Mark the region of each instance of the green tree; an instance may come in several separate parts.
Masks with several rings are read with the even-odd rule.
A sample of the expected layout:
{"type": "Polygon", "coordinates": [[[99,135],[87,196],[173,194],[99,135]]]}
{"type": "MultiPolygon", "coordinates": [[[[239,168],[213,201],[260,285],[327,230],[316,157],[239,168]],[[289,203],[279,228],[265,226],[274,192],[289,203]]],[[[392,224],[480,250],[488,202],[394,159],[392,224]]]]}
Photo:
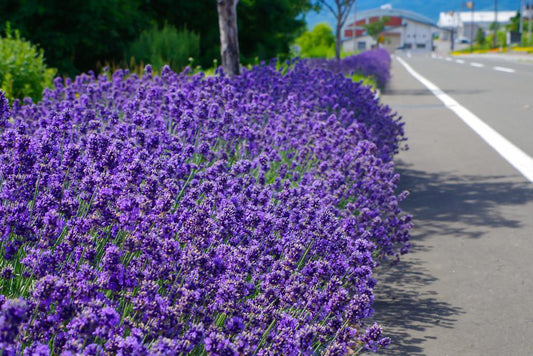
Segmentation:
{"type": "Polygon", "coordinates": [[[306,31],[294,41],[299,49],[298,54],[302,57],[309,57],[313,58],[324,57],[329,57],[333,54],[334,56],[335,37],[331,28],[328,24],[323,23],[315,26],[312,31],[306,31]]]}
{"type": "Polygon", "coordinates": [[[476,34],[475,40],[478,45],[483,46],[485,45],[486,41],[486,36],[484,31],[482,28],[478,28],[476,34]]]}
{"type": "Polygon", "coordinates": [[[510,19],[510,23],[506,25],[506,27],[507,31],[518,32],[519,32],[520,28],[520,20],[521,14],[520,10],[518,10],[515,16],[510,19]]]}
{"type": "MultiPolygon", "coordinates": [[[[290,52],[290,45],[305,29],[304,14],[312,8],[312,0],[239,0],[237,7],[237,15],[239,39],[239,47],[241,62],[246,63],[252,62],[257,58],[267,59],[279,56],[284,57],[288,56],[290,52]]],[[[215,0],[149,0],[140,8],[149,18],[154,19],[161,25],[166,21],[171,24],[179,24],[186,27],[200,35],[200,53],[199,64],[205,67],[211,66],[214,59],[220,59],[220,40],[217,20],[218,16],[215,0]]]]}
{"type": "MultiPolygon", "coordinates": [[[[47,54],[47,61],[50,65],[58,68],[61,74],[72,75],[95,68],[98,62],[121,62],[129,47],[130,43],[138,39],[143,30],[149,30],[154,21],[161,28],[167,23],[179,29],[186,28],[200,36],[200,47],[199,58],[194,61],[204,67],[211,67],[214,59],[220,59],[220,42],[216,1],[212,0],[24,0],[0,0],[0,25],[9,19],[15,28],[19,28],[22,36],[44,49],[47,54]]],[[[266,59],[279,56],[289,56],[290,45],[305,29],[304,15],[312,6],[315,0],[240,0],[237,9],[241,61],[245,63],[252,61],[257,57],[266,59]]]]}
{"type": "Polygon", "coordinates": [[[287,58],[290,53],[290,45],[305,29],[306,24],[304,14],[312,8],[311,0],[240,0],[237,11],[238,12],[239,40],[241,56],[246,63],[256,58],[268,59],[275,57],[287,58]]]}
{"type": "Polygon", "coordinates": [[[370,36],[376,41],[376,45],[378,44],[379,40],[379,38],[381,34],[385,28],[387,22],[389,22],[390,18],[385,16],[381,18],[374,22],[364,25],[363,26],[368,34],[370,36]]]}
{"type": "Polygon", "coordinates": [[[319,9],[324,7],[328,9],[334,16],[336,20],[335,37],[335,57],[338,61],[340,59],[341,47],[341,30],[345,23],[350,13],[354,5],[355,7],[356,0],[332,0],[333,2],[329,0],[317,0],[316,2],[315,9],[319,9]]]}
{"type": "Polygon", "coordinates": [[[0,5],[0,24],[10,19],[14,27],[20,29],[22,35],[33,43],[39,44],[47,54],[47,60],[50,65],[58,68],[62,74],[72,75],[82,71],[93,69],[98,61],[107,61],[120,60],[123,56],[129,42],[135,39],[142,30],[149,27],[150,21],[139,10],[144,0],[26,0],[1,0],[0,5]]]}

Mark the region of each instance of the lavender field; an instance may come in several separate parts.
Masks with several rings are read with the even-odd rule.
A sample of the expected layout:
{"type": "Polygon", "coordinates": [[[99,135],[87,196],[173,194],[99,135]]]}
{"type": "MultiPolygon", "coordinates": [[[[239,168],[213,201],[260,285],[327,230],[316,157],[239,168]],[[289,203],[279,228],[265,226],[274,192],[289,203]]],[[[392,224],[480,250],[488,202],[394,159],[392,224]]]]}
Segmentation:
{"type": "Polygon", "coordinates": [[[280,68],[274,63],[259,65],[235,77],[172,72],[167,66],[157,75],[147,66],[141,78],[122,69],[112,73],[80,75],[73,80],[56,79],[54,90],[45,90],[42,101],[9,104],[0,92],[0,348],[2,355],[301,355],[341,355],[384,347],[390,342],[379,325],[365,322],[372,315],[374,272],[379,264],[395,262],[409,247],[410,216],[401,213],[399,202],[407,195],[396,190],[399,177],[394,170],[393,158],[404,140],[402,122],[388,107],[381,105],[370,88],[347,79],[343,73],[370,64],[381,86],[388,80],[390,61],[381,51],[375,51],[334,64],[299,61],[280,68]]]}

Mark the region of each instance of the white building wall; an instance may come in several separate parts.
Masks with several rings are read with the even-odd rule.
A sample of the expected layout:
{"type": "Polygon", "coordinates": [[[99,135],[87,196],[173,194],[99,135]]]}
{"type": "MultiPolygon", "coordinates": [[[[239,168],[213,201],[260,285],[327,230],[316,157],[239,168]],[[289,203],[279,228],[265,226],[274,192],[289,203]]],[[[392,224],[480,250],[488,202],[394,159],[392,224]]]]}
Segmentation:
{"type": "MultiPolygon", "coordinates": [[[[391,51],[395,50],[398,47],[402,47],[416,51],[431,51],[433,46],[432,35],[436,28],[423,24],[403,19],[404,26],[398,27],[384,31],[386,44],[381,45],[391,51]],[[396,46],[388,45],[387,40],[388,34],[399,34],[399,39],[394,39],[397,44],[396,46]]],[[[347,52],[359,51],[371,49],[374,44],[375,46],[375,40],[369,36],[359,36],[361,37],[346,39],[342,45],[344,51],[347,52]]]]}
{"type": "Polygon", "coordinates": [[[429,26],[408,20],[404,20],[403,34],[402,38],[403,42],[402,45],[406,48],[414,50],[419,50],[423,51],[432,50],[432,38],[433,28],[429,26]]]}

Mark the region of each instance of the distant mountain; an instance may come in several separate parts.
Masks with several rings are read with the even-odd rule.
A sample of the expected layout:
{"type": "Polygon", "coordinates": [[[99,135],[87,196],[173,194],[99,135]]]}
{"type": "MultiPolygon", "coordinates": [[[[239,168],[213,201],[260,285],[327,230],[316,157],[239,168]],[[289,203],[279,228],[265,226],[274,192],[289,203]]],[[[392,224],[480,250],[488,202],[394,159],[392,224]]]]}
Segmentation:
{"type": "MultiPolygon", "coordinates": [[[[413,11],[429,18],[437,22],[440,12],[453,11],[469,11],[461,6],[466,0],[410,0],[357,0],[357,6],[355,11],[359,11],[377,8],[385,4],[390,4],[393,8],[413,11]]],[[[306,21],[309,29],[313,28],[317,23],[324,22],[328,22],[334,29],[335,21],[333,16],[326,8],[320,13],[311,12],[306,15],[306,21]]],[[[498,10],[518,10],[521,2],[520,0],[497,0],[498,10]]],[[[474,0],[475,6],[475,10],[484,11],[494,11],[494,4],[495,0],[474,0]]]]}

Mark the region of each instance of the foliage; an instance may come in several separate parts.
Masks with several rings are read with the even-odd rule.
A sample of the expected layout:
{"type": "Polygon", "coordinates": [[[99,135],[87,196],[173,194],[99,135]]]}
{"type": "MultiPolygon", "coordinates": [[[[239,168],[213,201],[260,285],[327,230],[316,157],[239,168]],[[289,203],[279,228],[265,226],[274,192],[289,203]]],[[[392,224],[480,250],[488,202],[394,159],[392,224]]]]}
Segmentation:
{"type": "Polygon", "coordinates": [[[510,19],[510,23],[505,26],[507,31],[518,32],[519,32],[520,28],[520,22],[521,12],[522,11],[518,10],[515,16],[510,19]]]}
{"type": "Polygon", "coordinates": [[[533,35],[532,35],[528,32],[524,32],[522,36],[522,45],[525,46],[532,46],[533,44],[533,35]]]}
{"type": "Polygon", "coordinates": [[[160,355],[347,354],[363,348],[374,350],[389,344],[378,325],[362,325],[372,313],[374,280],[372,273],[378,261],[393,260],[408,248],[410,218],[401,213],[398,202],[406,195],[395,192],[399,177],[394,171],[393,157],[403,139],[403,125],[390,108],[381,105],[370,89],[323,68],[312,68],[302,61],[277,71],[275,64],[258,66],[235,77],[174,74],[167,65],[155,78],[149,65],[141,77],[120,71],[110,74],[78,76],[74,81],[55,79],[55,90],[46,90],[41,103],[8,106],[0,93],[0,211],[2,218],[0,228],[0,348],[7,354],[75,354],[160,355]]]}
{"type": "Polygon", "coordinates": [[[10,100],[15,99],[22,99],[25,97],[29,97],[36,101],[40,100],[42,92],[45,87],[51,87],[53,78],[57,70],[46,67],[43,50],[38,48],[29,42],[21,38],[18,30],[12,31],[8,22],[5,32],[5,37],[0,36],[0,86],[10,100]]]}
{"type": "Polygon", "coordinates": [[[478,45],[483,46],[484,46],[486,42],[486,38],[484,30],[482,28],[478,28],[476,34],[475,41],[478,45]]]}
{"type": "MultiPolygon", "coordinates": [[[[497,35],[496,47],[506,47],[506,40],[507,42],[506,36],[506,32],[504,31],[499,31],[498,30],[497,35]]],[[[486,41],[489,46],[492,47],[494,46],[494,33],[492,32],[486,36],[486,41]]]]}
{"type": "Polygon", "coordinates": [[[122,58],[129,42],[135,39],[143,29],[149,27],[149,20],[138,9],[143,0],[71,0],[67,1],[59,0],[2,0],[0,4],[0,22],[10,20],[16,28],[20,29],[22,35],[33,43],[37,43],[47,52],[47,62],[52,66],[58,68],[61,74],[71,76],[80,72],[95,68],[97,61],[117,60],[122,58]]]}
{"type": "Polygon", "coordinates": [[[307,58],[329,58],[334,56],[334,52],[335,38],[328,24],[323,23],[315,26],[312,31],[307,31],[297,38],[295,42],[299,50],[297,54],[302,57],[307,58]]]}
{"type": "Polygon", "coordinates": [[[350,76],[354,74],[359,74],[364,76],[373,78],[376,82],[378,87],[383,88],[390,78],[391,57],[387,50],[379,47],[378,49],[366,51],[354,56],[349,56],[339,60],[317,60],[317,59],[310,61],[311,66],[325,67],[332,71],[345,75],[350,76]]]}
{"type": "Polygon", "coordinates": [[[507,35],[505,31],[498,31],[497,36],[497,45],[501,47],[506,47],[507,45],[507,35]]]}
{"type": "Polygon", "coordinates": [[[199,52],[199,35],[186,29],[178,31],[174,26],[164,24],[163,28],[159,29],[155,24],[151,29],[143,31],[138,39],[130,44],[127,60],[133,57],[136,62],[150,63],[155,70],[159,70],[167,63],[173,70],[180,71],[191,62],[189,58],[198,58],[199,52]]]}
{"type": "MultiPolygon", "coordinates": [[[[97,68],[97,63],[116,63],[122,60],[131,42],[137,40],[143,30],[150,30],[151,22],[156,22],[161,29],[166,23],[182,28],[186,28],[200,36],[200,50],[195,62],[205,68],[210,67],[214,59],[220,59],[220,40],[217,22],[217,8],[213,0],[105,0],[24,0],[1,0],[0,5],[0,23],[10,20],[19,29],[24,37],[41,46],[47,54],[48,63],[59,69],[61,74],[72,76],[80,72],[97,68]]],[[[285,58],[289,56],[289,46],[305,29],[304,13],[312,8],[312,0],[240,0],[237,9],[241,59],[244,64],[253,63],[256,58],[266,59],[277,57],[285,58]]]]}
{"type": "Polygon", "coordinates": [[[374,76],[367,76],[362,74],[356,73],[349,75],[349,77],[352,81],[357,82],[361,82],[363,85],[372,87],[373,90],[377,90],[378,86],[377,82],[374,76]]]}
{"type": "Polygon", "coordinates": [[[324,7],[328,9],[334,17],[336,21],[335,36],[335,58],[340,61],[341,55],[341,30],[346,22],[351,10],[356,4],[356,0],[334,0],[332,4],[327,0],[315,0],[315,10],[318,11],[324,7]]]}
{"type": "MultiPolygon", "coordinates": [[[[241,61],[245,64],[255,63],[256,58],[267,59],[277,57],[287,57],[290,51],[289,46],[294,40],[305,28],[305,22],[302,15],[311,8],[310,0],[240,0],[237,7],[239,42],[241,61]]],[[[200,55],[197,62],[204,68],[210,68],[214,59],[220,59],[220,45],[219,30],[216,24],[217,14],[216,4],[211,0],[153,0],[145,2],[141,9],[150,18],[155,20],[161,25],[166,21],[172,24],[181,24],[200,35],[200,55]]]]}
{"type": "Polygon", "coordinates": [[[363,25],[363,26],[370,37],[371,36],[378,44],[378,40],[381,34],[385,28],[386,23],[389,22],[390,18],[385,16],[380,18],[373,22],[363,25]]]}
{"type": "MultiPolygon", "coordinates": [[[[237,8],[238,16],[239,44],[243,63],[248,63],[253,62],[255,58],[265,59],[276,58],[287,59],[290,55],[290,44],[294,42],[295,38],[302,33],[306,25],[303,14],[311,8],[311,0],[240,0],[237,8]]],[[[212,61],[213,57],[208,60],[212,61]]]]}

